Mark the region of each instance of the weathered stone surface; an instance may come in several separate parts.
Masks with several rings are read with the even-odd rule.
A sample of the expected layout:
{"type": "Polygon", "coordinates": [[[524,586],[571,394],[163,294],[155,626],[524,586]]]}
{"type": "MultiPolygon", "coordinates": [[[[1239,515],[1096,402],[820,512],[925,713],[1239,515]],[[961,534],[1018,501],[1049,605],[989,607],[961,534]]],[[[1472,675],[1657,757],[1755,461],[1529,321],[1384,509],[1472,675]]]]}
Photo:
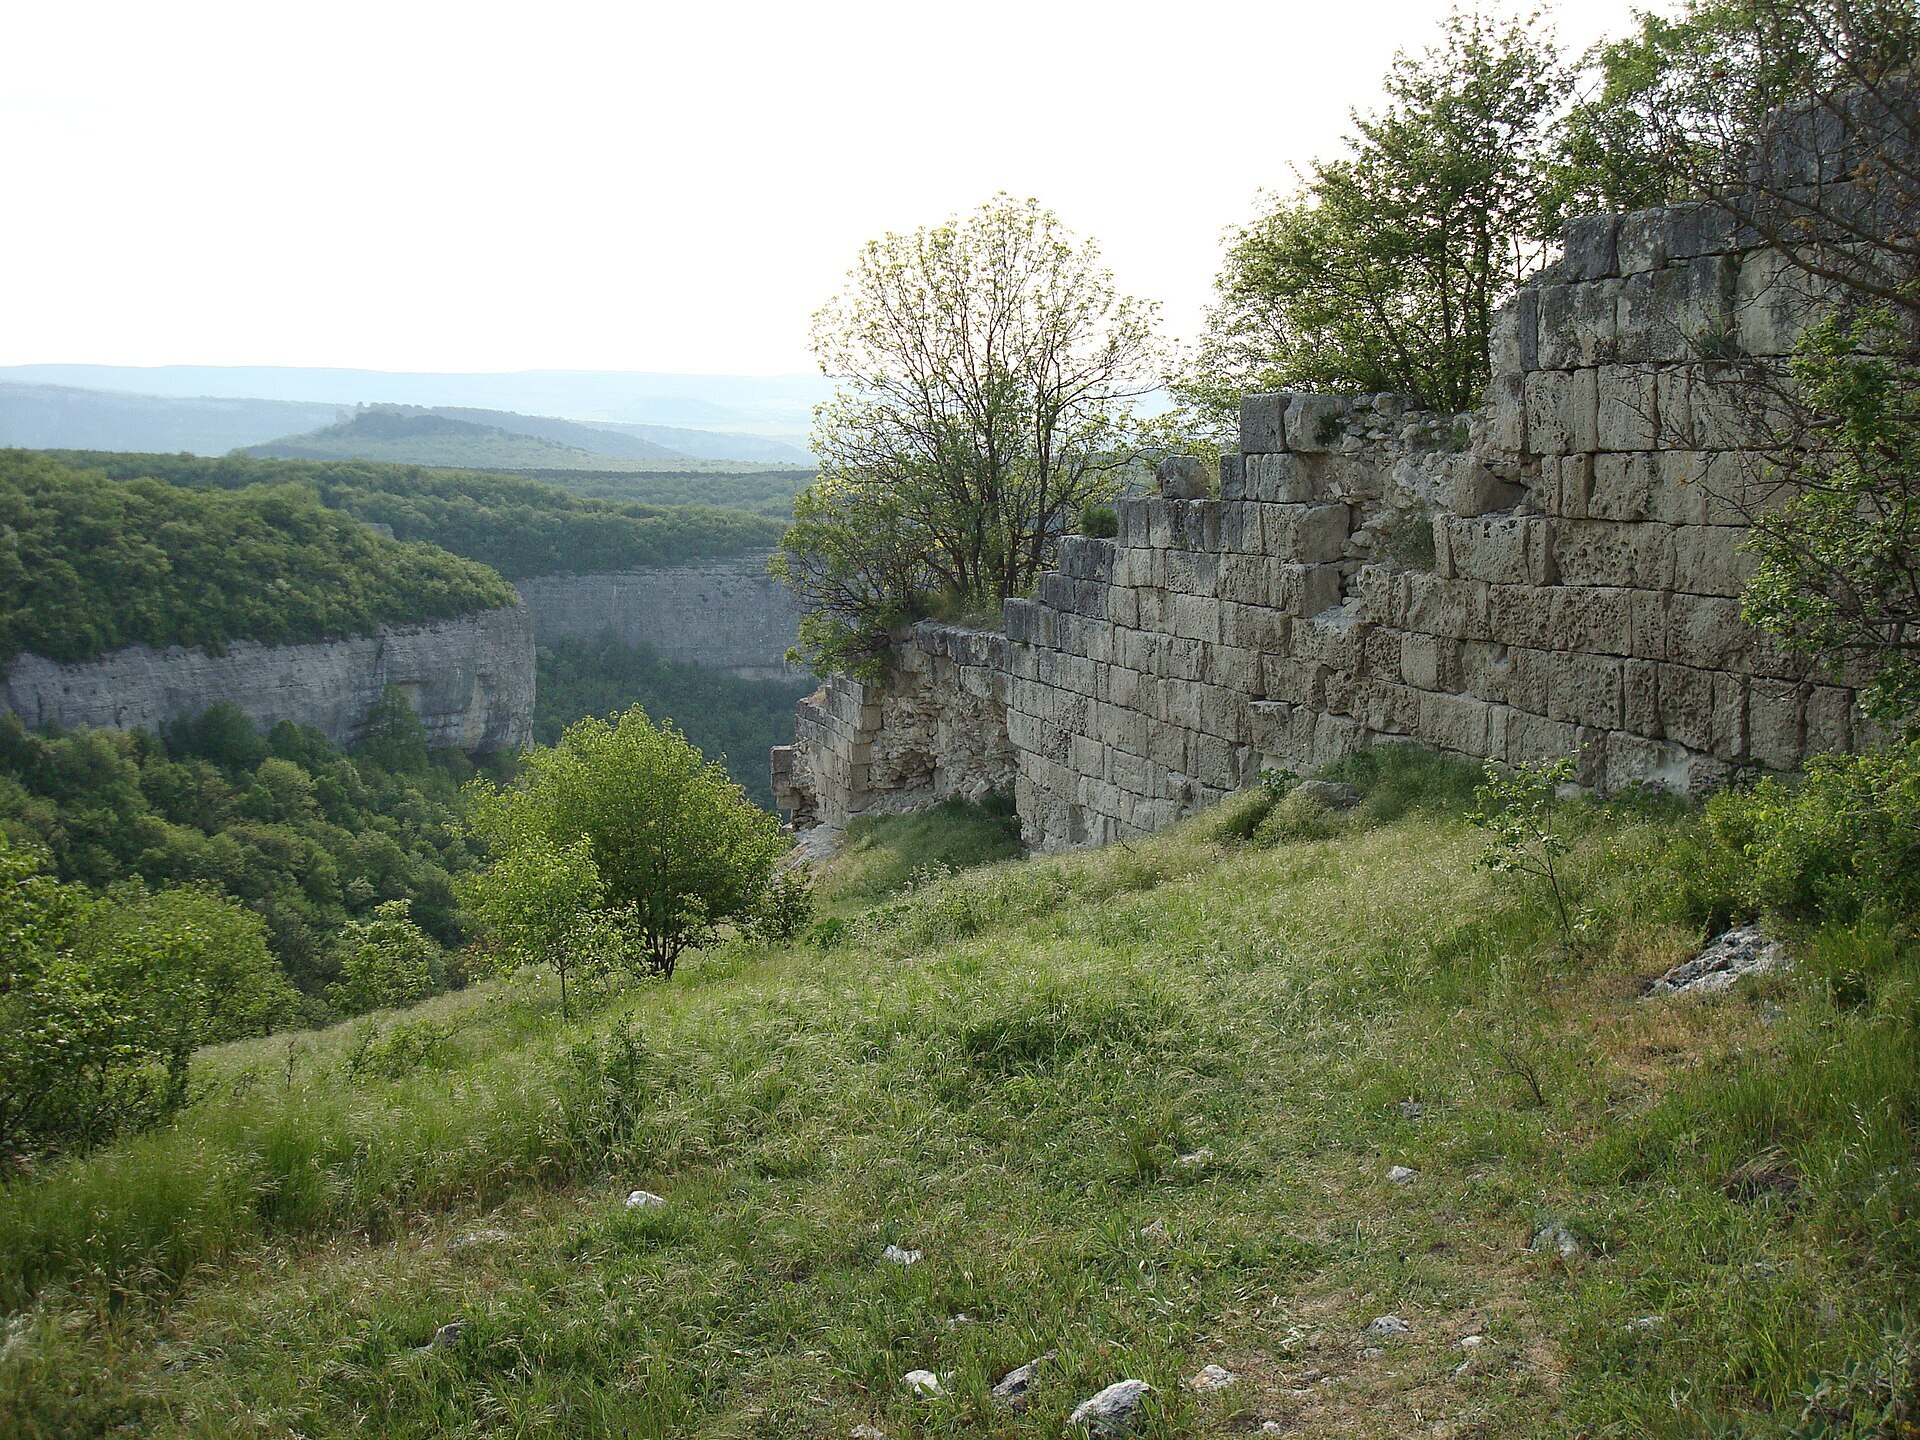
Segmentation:
{"type": "Polygon", "coordinates": [[[64,665],[25,653],[13,659],[0,682],[0,708],[11,710],[30,728],[51,725],[152,731],[221,702],[235,706],[264,731],[282,719],[311,726],[342,747],[358,743],[372,708],[389,684],[402,690],[419,715],[431,746],[484,753],[518,750],[530,741],[534,682],[534,640],[525,608],[515,606],[458,619],[311,644],[278,646],[236,640],[220,655],[183,648],[128,647],[92,661],[64,665]]]}
{"type": "Polygon", "coordinates": [[[1069,1424],[1096,1436],[1120,1436],[1134,1433],[1145,1419],[1145,1398],[1153,1393],[1152,1387],[1140,1380],[1126,1379],[1108,1386],[1078,1405],[1069,1417],[1069,1424]]]}
{"type": "Polygon", "coordinates": [[[1725,992],[1746,977],[1764,974],[1787,967],[1786,953],[1778,941],[1766,937],[1754,922],[1724,932],[1707,945],[1698,955],[1668,970],[1647,987],[1649,996],[1681,994],[1705,995],[1725,992]]]}

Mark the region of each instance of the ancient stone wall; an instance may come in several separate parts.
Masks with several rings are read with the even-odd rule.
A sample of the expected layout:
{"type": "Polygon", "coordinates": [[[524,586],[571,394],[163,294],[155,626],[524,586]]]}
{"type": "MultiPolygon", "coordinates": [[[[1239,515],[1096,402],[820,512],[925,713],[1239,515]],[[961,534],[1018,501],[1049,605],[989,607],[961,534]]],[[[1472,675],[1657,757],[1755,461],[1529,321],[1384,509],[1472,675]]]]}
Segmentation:
{"type": "Polygon", "coordinates": [[[157,731],[168,722],[197,715],[215,703],[232,703],[265,729],[283,718],[314,727],[342,746],[358,743],[373,705],[389,684],[399,687],[415,706],[433,746],[482,753],[522,749],[530,740],[534,692],[534,645],[527,612],[515,605],[464,618],[314,644],[274,646],[235,640],[219,655],[196,649],[128,647],[93,661],[62,665],[27,653],[16,657],[0,679],[0,706],[19,714],[31,728],[51,724],[157,731]]]}
{"type": "Polygon", "coordinates": [[[594,639],[609,631],[626,644],[649,646],[661,658],[698,664],[751,678],[782,679],[792,674],[783,657],[797,637],[798,615],[790,592],[766,573],[768,552],[756,551],[737,557],[611,573],[543,576],[520,580],[517,587],[531,615],[536,643],[549,644],[562,637],[594,639]]]}
{"type": "Polygon", "coordinates": [[[1786,259],[1742,240],[1724,214],[1704,205],[1574,221],[1561,260],[1500,311],[1488,405],[1468,423],[1416,412],[1398,398],[1271,394],[1244,398],[1238,452],[1223,461],[1217,498],[1122,500],[1116,539],[1068,538],[1034,598],[1007,603],[1004,636],[973,636],[964,666],[945,657],[950,631],[922,626],[901,646],[902,664],[884,688],[835,680],[805,705],[795,753],[784,758],[783,804],[830,827],[857,813],[914,804],[956,788],[945,768],[998,785],[1008,745],[1013,789],[1028,843],[1051,850],[1147,833],[1254,781],[1265,766],[1308,772],[1367,745],[1401,738],[1477,759],[1516,762],[1577,753],[1582,781],[1604,789],[1642,781],[1698,793],[1749,767],[1797,768],[1814,751],[1849,748],[1862,738],[1849,679],[1820,674],[1742,622],[1738,597],[1750,565],[1740,548],[1748,516],[1771,499],[1751,447],[1761,418],[1727,380],[1732,368],[1777,365],[1820,300],[1786,259]]]}

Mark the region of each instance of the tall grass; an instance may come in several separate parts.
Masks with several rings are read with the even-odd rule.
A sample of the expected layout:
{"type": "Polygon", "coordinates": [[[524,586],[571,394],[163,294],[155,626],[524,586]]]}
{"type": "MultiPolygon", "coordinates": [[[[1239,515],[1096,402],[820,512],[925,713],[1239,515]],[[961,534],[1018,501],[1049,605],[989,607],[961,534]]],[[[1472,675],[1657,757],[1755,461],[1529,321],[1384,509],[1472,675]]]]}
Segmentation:
{"type": "Polygon", "coordinates": [[[1795,1434],[1802,1395],[1848,1367],[1892,1366],[1914,1325],[1918,957],[1903,933],[1864,925],[1800,935],[1801,966],[1712,1002],[1639,999],[1640,982],[1691,951],[1726,900],[1719,885],[1678,883],[1711,838],[1694,815],[1632,804],[1578,809],[1569,859],[1581,928],[1569,943],[1544,900],[1474,869],[1480,836],[1407,777],[1438,762],[1407,754],[1350,771],[1369,798],[1318,839],[1262,841],[1223,812],[1125,848],[927,873],[934,832],[865,863],[879,899],[825,945],[726,951],[566,1025],[541,993],[483,989],[379,1024],[448,1026],[447,1043],[393,1048],[425,1059],[401,1075],[347,1074],[365,1039],[349,1027],[300,1041],[228,1047],[210,1060],[219,1084],[173,1128],[13,1182],[0,1197],[0,1304],[20,1315],[0,1336],[0,1411],[21,1435],[563,1434],[841,1436],[865,1422],[892,1436],[1060,1434],[1076,1401],[1128,1374],[1158,1389],[1157,1437],[1279,1423],[1303,1433],[1633,1434],[1795,1434]],[[1030,1410],[1012,1416],[985,1395],[1001,1372],[1052,1349],[1030,1410]],[[1416,1327],[1372,1356],[1362,1327],[1390,1310],[1416,1327]],[[1571,1262],[1526,1249],[1548,1222],[1580,1238],[1571,1262]],[[916,1399],[899,1382],[914,1367],[954,1376],[946,1396],[916,1399]],[[1243,1377],[1217,1397],[1181,1383],[1209,1361],[1243,1377]],[[456,1345],[416,1353],[453,1317],[468,1322],[456,1345]],[[626,1210],[632,1187],[666,1195],[664,1210],[626,1210]],[[889,1243],[924,1252],[910,1268],[880,1258],[889,1243]]]}

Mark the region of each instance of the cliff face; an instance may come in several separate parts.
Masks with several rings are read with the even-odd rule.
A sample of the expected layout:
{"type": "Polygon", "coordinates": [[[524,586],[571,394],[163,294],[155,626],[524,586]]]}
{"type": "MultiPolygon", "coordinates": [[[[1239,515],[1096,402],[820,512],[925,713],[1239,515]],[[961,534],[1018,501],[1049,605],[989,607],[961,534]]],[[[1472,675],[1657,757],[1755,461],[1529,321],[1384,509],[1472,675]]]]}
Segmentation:
{"type": "Polygon", "coordinates": [[[765,572],[769,552],[759,552],[687,565],[595,574],[534,577],[517,582],[538,643],[549,644],[561,638],[595,639],[609,630],[625,644],[649,646],[663,659],[694,663],[752,678],[784,678],[790,673],[783,656],[797,636],[798,615],[788,591],[765,572]]]}
{"type": "Polygon", "coordinates": [[[415,706],[432,745],[484,753],[523,748],[530,741],[534,691],[534,642],[527,610],[518,606],[428,625],[383,629],[374,635],[306,645],[274,646],[236,640],[222,656],[181,648],[129,647],[88,663],[58,664],[27,653],[14,658],[0,683],[0,705],[20,715],[26,724],[150,730],[223,702],[236,706],[264,729],[283,718],[314,727],[344,747],[360,741],[371,708],[389,684],[399,687],[415,706]]]}

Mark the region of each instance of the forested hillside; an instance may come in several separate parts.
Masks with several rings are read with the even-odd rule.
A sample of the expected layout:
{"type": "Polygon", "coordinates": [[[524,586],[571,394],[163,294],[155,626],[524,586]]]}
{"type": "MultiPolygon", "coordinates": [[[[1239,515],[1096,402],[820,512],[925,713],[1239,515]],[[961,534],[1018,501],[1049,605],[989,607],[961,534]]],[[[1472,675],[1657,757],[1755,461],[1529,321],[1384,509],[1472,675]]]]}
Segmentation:
{"type": "MultiPolygon", "coordinates": [[[[673,452],[629,436],[604,435],[609,449],[589,449],[578,443],[427,410],[381,407],[359,411],[348,419],[308,432],[245,448],[244,454],[257,458],[353,459],[488,469],[558,468],[603,468],[620,464],[620,457],[636,452],[649,458],[673,458],[673,452]]],[[[546,426],[570,432],[586,428],[548,421],[546,426]]]]}
{"type": "Polygon", "coordinates": [[[588,573],[688,562],[772,546],[784,527],[770,517],[703,505],[655,505],[609,501],[570,494],[551,485],[507,475],[350,461],[272,460],[94,452],[52,452],[61,462],[96,469],[119,480],[147,475],[180,486],[233,490],[249,486],[294,484],[310,487],[324,503],[363,521],[389,526],[400,540],[426,542],[491,566],[510,578],[552,573],[588,573]]]}
{"type": "Polygon", "coordinates": [[[706,505],[743,510],[786,523],[791,517],[794,497],[812,481],[816,472],[810,468],[788,467],[761,469],[720,461],[688,463],[668,462],[676,468],[639,471],[604,471],[534,470],[520,472],[523,478],[542,481],[580,496],[657,505],[706,505]]]}
{"type": "Polygon", "coordinates": [[[216,646],[235,639],[293,643],[371,632],[381,625],[437,620],[513,603],[514,593],[493,570],[430,546],[385,538],[325,503],[309,485],[238,483],[228,492],[186,488],[156,479],[113,478],[34,452],[0,450],[0,659],[25,650],[59,661],[85,660],[129,644],[216,646]]]}

